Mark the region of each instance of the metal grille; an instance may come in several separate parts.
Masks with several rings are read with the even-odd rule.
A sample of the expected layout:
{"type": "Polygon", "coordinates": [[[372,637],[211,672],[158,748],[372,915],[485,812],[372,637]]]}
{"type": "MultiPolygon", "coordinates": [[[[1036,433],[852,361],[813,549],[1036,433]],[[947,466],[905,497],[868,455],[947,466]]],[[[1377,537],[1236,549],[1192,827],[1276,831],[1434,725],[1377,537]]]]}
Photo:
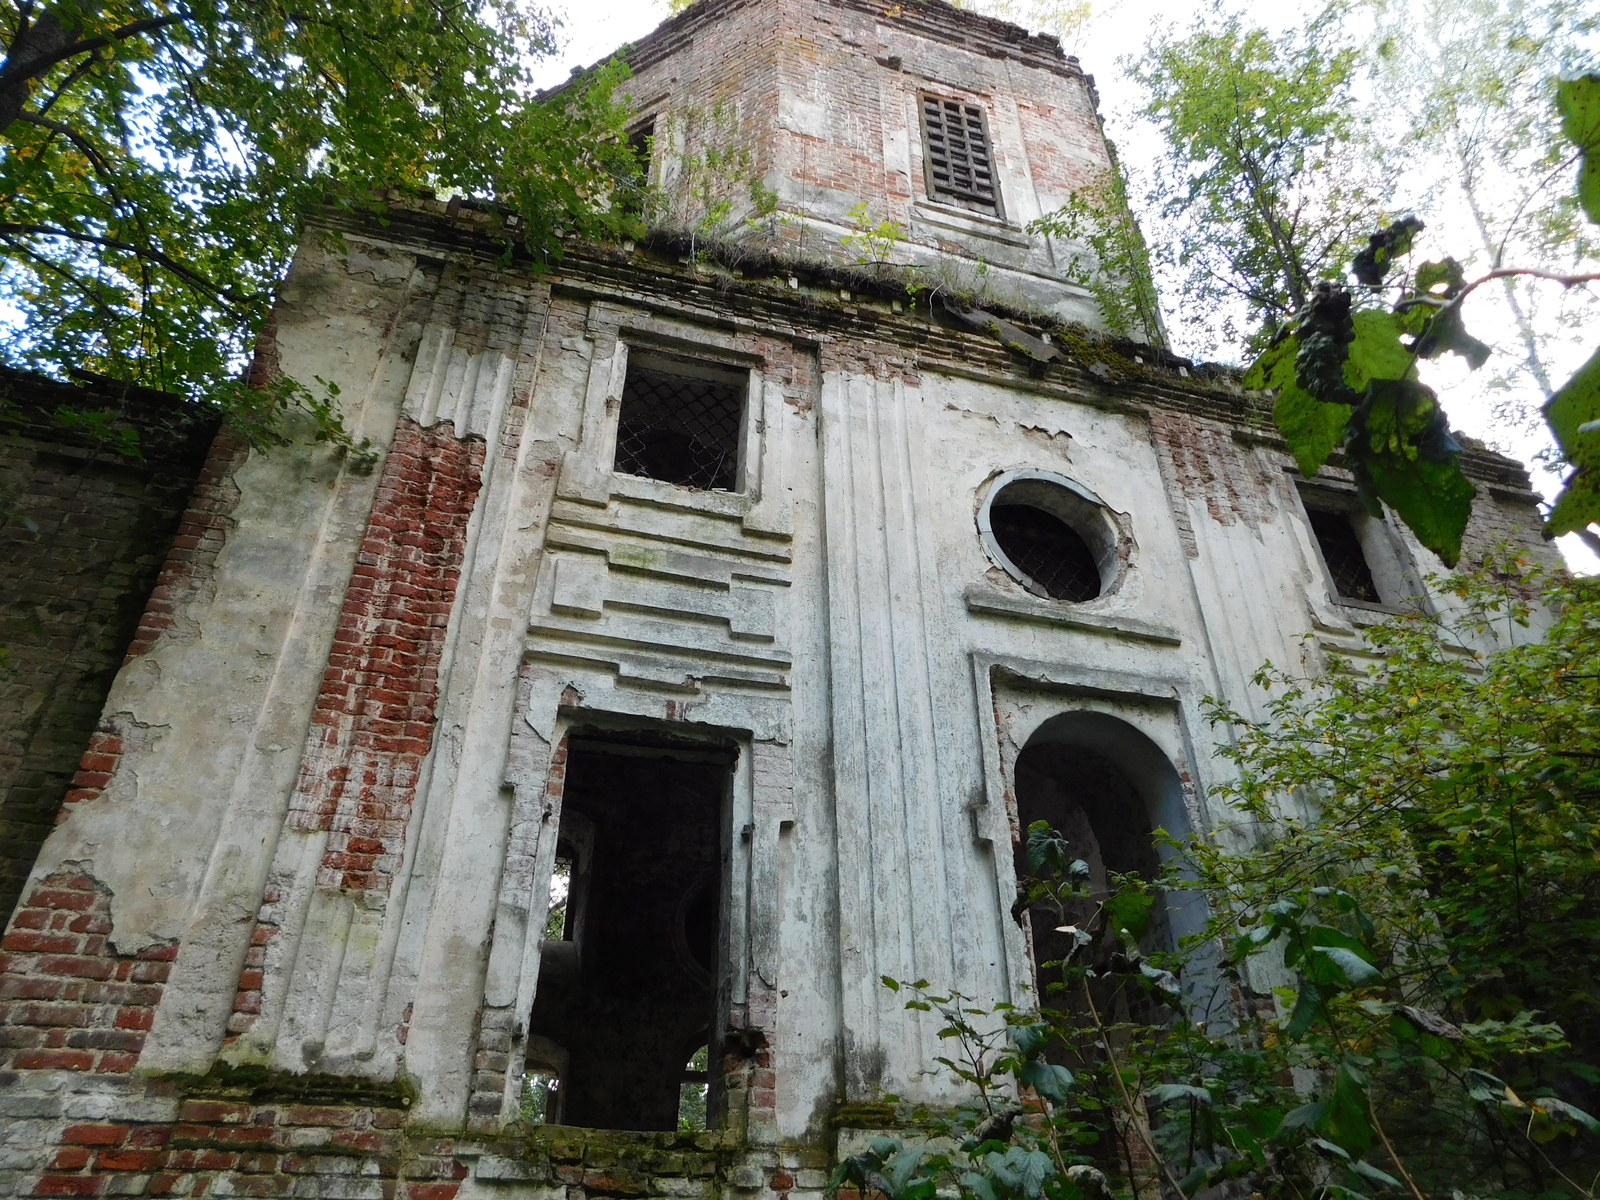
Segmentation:
{"type": "Polygon", "coordinates": [[[1067,524],[1055,516],[1030,504],[993,505],[990,510],[990,527],[997,543],[1012,564],[1054,599],[1079,602],[1093,599],[1100,594],[1101,582],[1098,564],[1084,539],[1067,524]]]}
{"type": "Polygon", "coordinates": [[[741,423],[742,389],[733,384],[650,369],[629,366],[622,396],[615,465],[616,472],[642,476],[699,489],[734,490],[736,485],[737,443],[741,423]]]}
{"type": "Polygon", "coordinates": [[[1380,598],[1357,534],[1348,514],[1310,509],[1308,514],[1314,535],[1338,595],[1343,598],[1376,603],[1380,598]]]}
{"type": "Polygon", "coordinates": [[[983,110],[980,106],[925,94],[921,100],[927,177],[931,192],[991,206],[997,205],[990,144],[983,110]]]}

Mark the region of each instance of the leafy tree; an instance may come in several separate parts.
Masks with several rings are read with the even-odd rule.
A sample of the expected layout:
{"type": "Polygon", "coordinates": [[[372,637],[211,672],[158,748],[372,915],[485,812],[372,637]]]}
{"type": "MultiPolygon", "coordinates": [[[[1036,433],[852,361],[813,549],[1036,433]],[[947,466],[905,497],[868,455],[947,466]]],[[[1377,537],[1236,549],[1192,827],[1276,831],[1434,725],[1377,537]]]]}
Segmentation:
{"type": "Polygon", "coordinates": [[[1132,211],[1126,178],[1114,156],[1112,165],[1074,193],[1063,207],[1028,224],[1028,232],[1062,238],[1071,246],[1082,246],[1084,251],[1069,250],[1068,271],[1086,280],[1109,331],[1119,336],[1133,338],[1158,346],[1166,343],[1148,247],[1132,211]]]}
{"type": "MultiPolygon", "coordinates": [[[[1458,466],[1459,450],[1434,391],[1417,377],[1418,362],[1452,352],[1477,370],[1490,358],[1492,348],[1467,332],[1462,306],[1480,287],[1502,279],[1524,277],[1550,281],[1568,288],[1600,281],[1600,272],[1555,273],[1535,267],[1499,267],[1469,282],[1455,258],[1424,262],[1395,276],[1424,223],[1409,215],[1374,233],[1350,264],[1363,304],[1341,284],[1323,280],[1245,374],[1245,386],[1276,390],[1275,420],[1304,474],[1313,475],[1338,447],[1355,479],[1359,495],[1376,516],[1386,502],[1448,566],[1456,563],[1475,491],[1458,466]],[[1392,288],[1393,305],[1382,306],[1392,288]]],[[[1600,354],[1599,350],[1545,405],[1545,414],[1560,451],[1573,470],[1546,523],[1552,535],[1582,529],[1600,520],[1600,354]]],[[[1577,207],[1600,222],[1600,74],[1561,82],[1555,93],[1565,135],[1578,149],[1577,207]]]]}
{"type": "Polygon", "coordinates": [[[272,393],[249,393],[236,377],[296,244],[301,217],[314,205],[374,206],[373,188],[449,187],[505,206],[505,240],[542,261],[558,256],[563,233],[603,237],[623,219],[607,201],[630,153],[618,135],[623,113],[612,92],[625,72],[615,67],[545,103],[530,99],[527,53],[547,53],[553,46],[549,18],[512,0],[465,6],[418,0],[312,0],[305,4],[104,0],[5,0],[6,59],[0,67],[0,282],[14,305],[3,345],[11,362],[57,373],[80,367],[144,385],[187,392],[253,415],[246,427],[270,441],[277,409],[292,403],[319,405],[324,434],[339,429],[332,396],[315,401],[293,381],[272,393]]]}
{"type": "MultiPolygon", "coordinates": [[[[1556,80],[1595,61],[1591,37],[1600,27],[1594,7],[1574,0],[1403,0],[1380,11],[1373,56],[1384,105],[1401,119],[1392,132],[1393,153],[1411,164],[1409,174],[1427,185],[1418,199],[1430,210],[1460,205],[1477,244],[1461,258],[1466,269],[1495,270],[1512,263],[1566,273],[1600,253],[1600,242],[1586,226],[1568,182],[1572,151],[1553,100],[1556,80]]],[[[1546,403],[1559,386],[1548,360],[1553,339],[1595,318],[1595,295],[1580,289],[1555,293],[1524,277],[1505,276],[1497,281],[1518,346],[1507,383],[1524,373],[1546,403]]],[[[1514,425],[1527,426],[1538,414],[1518,399],[1527,392],[1508,386],[1498,415],[1514,425]]]]}
{"type": "Polygon", "coordinates": [[[1071,847],[1042,821],[1030,828],[1017,908],[1071,936],[1064,960],[1039,964],[1039,1010],[1029,1012],[885,979],[915,1009],[938,1015],[950,1053],[938,1060],[974,1093],[953,1111],[911,1114],[940,1143],[882,1138],[841,1164],[833,1183],[892,1200],[959,1194],[977,1200],[1104,1200],[1114,1193],[1195,1197],[1230,1181],[1264,1200],[1361,1200],[1379,1193],[1431,1197],[1588,1197],[1600,1152],[1600,1122],[1590,1115],[1600,1091],[1600,888],[1600,589],[1505,561],[1491,571],[1451,578],[1456,600],[1441,616],[1412,612],[1370,630],[1371,668],[1335,658],[1311,681],[1265,667],[1255,681],[1274,695],[1268,719],[1255,722],[1214,703],[1209,716],[1232,735],[1218,746],[1238,774],[1214,792],[1239,820],[1188,843],[1161,886],[1203,890],[1211,920],[1181,956],[1146,954],[1140,943],[1158,892],[1132,876],[1113,877],[1110,895],[1091,897],[1071,847]],[[1211,1003],[1217,984],[1232,987],[1232,1003],[1211,1003]],[[1536,618],[1552,620],[1541,639],[1527,627],[1536,618]]]}
{"type": "Polygon", "coordinates": [[[1378,219],[1387,186],[1366,148],[1353,94],[1359,59],[1356,49],[1339,43],[1337,28],[1323,21],[1276,38],[1233,17],[1211,18],[1183,37],[1157,38],[1132,70],[1149,95],[1146,113],[1159,127],[1167,146],[1153,196],[1170,236],[1163,250],[1181,277],[1186,323],[1204,329],[1207,313],[1221,312],[1220,339],[1258,349],[1278,327],[1305,306],[1318,279],[1341,277],[1344,265],[1378,219]],[[1251,325],[1240,329],[1231,314],[1242,300],[1251,325]]]}

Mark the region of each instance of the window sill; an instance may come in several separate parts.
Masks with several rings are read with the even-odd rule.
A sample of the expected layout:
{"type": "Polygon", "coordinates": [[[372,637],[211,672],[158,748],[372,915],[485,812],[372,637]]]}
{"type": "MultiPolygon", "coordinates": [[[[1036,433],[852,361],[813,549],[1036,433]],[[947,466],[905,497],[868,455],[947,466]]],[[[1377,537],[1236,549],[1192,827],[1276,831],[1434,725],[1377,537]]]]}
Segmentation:
{"type": "Polygon", "coordinates": [[[1408,610],[1402,606],[1379,602],[1370,602],[1336,595],[1335,602],[1340,608],[1350,610],[1352,620],[1360,620],[1353,614],[1358,613],[1369,614],[1366,623],[1370,624],[1389,616],[1402,615],[1408,610]]]}
{"type": "Polygon", "coordinates": [[[612,472],[611,489],[613,495],[661,507],[699,514],[710,514],[743,520],[753,506],[754,498],[747,493],[716,490],[699,490],[643,476],[612,472]]]}
{"type": "Polygon", "coordinates": [[[943,204],[925,199],[915,199],[913,203],[913,219],[954,232],[991,239],[1022,248],[1031,247],[1031,242],[1018,225],[999,217],[988,216],[957,206],[943,204]]]}

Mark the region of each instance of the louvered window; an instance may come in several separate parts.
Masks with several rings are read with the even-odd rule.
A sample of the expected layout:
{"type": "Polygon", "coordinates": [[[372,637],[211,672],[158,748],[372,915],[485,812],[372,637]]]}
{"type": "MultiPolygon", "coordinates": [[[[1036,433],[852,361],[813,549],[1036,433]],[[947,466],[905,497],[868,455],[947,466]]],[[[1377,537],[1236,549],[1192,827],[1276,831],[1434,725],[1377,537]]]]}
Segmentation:
{"type": "Polygon", "coordinates": [[[947,198],[999,211],[999,200],[994,173],[992,150],[983,108],[978,105],[932,95],[924,94],[922,100],[925,166],[930,195],[935,198],[947,198]]]}

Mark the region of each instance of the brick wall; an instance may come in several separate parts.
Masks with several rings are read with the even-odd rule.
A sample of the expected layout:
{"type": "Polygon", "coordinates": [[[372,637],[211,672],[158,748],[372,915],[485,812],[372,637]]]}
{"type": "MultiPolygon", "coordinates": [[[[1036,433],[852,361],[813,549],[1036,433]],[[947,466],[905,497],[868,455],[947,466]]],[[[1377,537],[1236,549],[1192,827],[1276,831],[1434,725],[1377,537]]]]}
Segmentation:
{"type": "MultiPolygon", "coordinates": [[[[485,443],[457,440],[449,423],[426,429],[403,417],[387,456],[314,709],[312,726],[287,822],[293,829],[330,831],[317,879],[318,886],[385,895],[400,857],[422,763],[431,746],[437,716],[438,668],[463,556],[467,525],[479,490],[485,443]]],[[[229,1038],[251,1029],[261,1005],[260,989],[267,945],[276,935],[277,890],[268,887],[238,985],[229,1038]]]]}
{"type": "MultiPolygon", "coordinates": [[[[471,1171],[486,1181],[534,1187],[548,1200],[656,1196],[685,1200],[717,1194],[727,1186],[792,1185],[800,1158],[744,1152],[738,1133],[621,1133],[545,1127],[512,1131],[511,1136],[471,1142],[406,1128],[410,1097],[401,1086],[241,1071],[194,1078],[155,1078],[133,1073],[177,947],[161,944],[127,956],[108,947],[110,892],[87,875],[60,873],[40,881],[17,912],[0,948],[0,1196],[225,1196],[326,1198],[330,1200],[453,1200],[471,1171]]],[[[771,1087],[757,1069],[752,1085],[771,1087]]]]}
{"type": "Polygon", "coordinates": [[[91,737],[113,677],[139,627],[140,617],[215,431],[215,415],[162,393],[90,381],[79,387],[0,368],[0,563],[0,647],[7,655],[0,667],[0,917],[10,914],[91,737]],[[62,406],[85,412],[116,411],[118,426],[138,430],[142,457],[130,458],[51,417],[62,406]]]}
{"type": "Polygon", "coordinates": [[[431,745],[438,693],[438,666],[461,565],[467,525],[477,494],[485,445],[480,441],[458,441],[449,423],[425,429],[403,418],[387,458],[314,710],[312,737],[291,806],[290,824],[305,830],[332,830],[318,882],[324,886],[385,891],[400,853],[418,770],[431,745]]]}

